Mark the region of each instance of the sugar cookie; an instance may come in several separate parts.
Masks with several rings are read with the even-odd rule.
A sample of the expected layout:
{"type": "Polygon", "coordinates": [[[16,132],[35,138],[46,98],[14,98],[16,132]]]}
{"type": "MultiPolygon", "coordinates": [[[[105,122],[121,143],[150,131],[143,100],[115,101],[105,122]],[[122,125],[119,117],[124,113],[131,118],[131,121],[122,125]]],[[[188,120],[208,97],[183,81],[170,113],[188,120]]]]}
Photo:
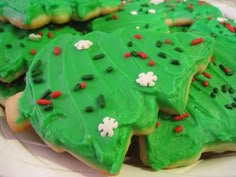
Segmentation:
{"type": "Polygon", "coordinates": [[[0,3],[0,20],[4,21],[8,21],[12,24],[20,28],[27,29],[35,29],[43,26],[51,22],[60,24],[70,22],[68,21],[75,20],[84,21],[100,15],[110,13],[119,9],[121,1],[117,0],[97,0],[93,1],[81,0],[71,0],[63,1],[65,0],[50,1],[40,0],[36,1],[32,0],[3,0],[0,3]]]}
{"type": "Polygon", "coordinates": [[[81,34],[81,33],[68,25],[64,26],[58,25],[49,25],[45,27],[35,30],[22,30],[15,27],[9,24],[5,24],[0,22],[1,26],[0,27],[0,80],[3,82],[11,82],[26,72],[34,57],[37,52],[50,41],[55,38],[61,35],[66,33],[77,34],[81,34]]]}
{"type": "MultiPolygon", "coordinates": [[[[162,33],[131,30],[121,30],[114,33],[93,32],[84,36],[67,34],[55,39],[37,54],[27,73],[25,90],[19,101],[19,117],[16,122],[20,125],[26,120],[30,121],[33,127],[42,139],[54,146],[72,154],[90,166],[108,174],[117,174],[121,167],[133,134],[140,135],[152,133],[156,123],[156,116],[159,109],[171,112],[181,112],[185,107],[190,82],[193,75],[203,70],[209,61],[214,45],[212,38],[199,33],[180,33],[170,34],[162,33]],[[57,49],[57,53],[53,52],[57,49]]],[[[12,120],[11,114],[7,119],[12,120]]]]}
{"type": "Polygon", "coordinates": [[[168,32],[169,30],[168,26],[164,23],[164,13],[161,12],[157,6],[157,5],[150,3],[149,0],[145,0],[141,1],[137,0],[132,0],[134,1],[127,1],[122,8],[118,11],[114,13],[109,14],[105,16],[101,16],[90,21],[90,27],[92,31],[96,31],[97,30],[106,32],[110,32],[121,29],[122,28],[128,29],[145,30],[168,32]]]}

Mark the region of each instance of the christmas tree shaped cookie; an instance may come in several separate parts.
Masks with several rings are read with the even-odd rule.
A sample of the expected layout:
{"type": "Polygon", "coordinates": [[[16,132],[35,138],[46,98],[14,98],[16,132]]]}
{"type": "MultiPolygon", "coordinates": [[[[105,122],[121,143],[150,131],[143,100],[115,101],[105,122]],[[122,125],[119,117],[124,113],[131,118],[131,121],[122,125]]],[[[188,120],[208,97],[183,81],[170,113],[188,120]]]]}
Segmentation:
{"type": "Polygon", "coordinates": [[[167,25],[165,24],[164,19],[164,13],[157,8],[157,5],[152,3],[147,0],[142,1],[136,0],[132,0],[134,1],[127,1],[119,11],[109,14],[105,16],[101,16],[92,20],[90,23],[90,26],[91,30],[95,31],[97,30],[106,32],[110,32],[121,29],[121,28],[143,30],[149,30],[166,32],[170,30],[169,29],[167,25]]]}
{"type": "MultiPolygon", "coordinates": [[[[185,109],[190,81],[193,75],[203,70],[206,66],[212,53],[214,43],[212,38],[203,34],[185,33],[165,34],[167,33],[148,32],[132,30],[121,30],[114,33],[93,32],[83,36],[68,34],[54,40],[37,54],[27,74],[26,81],[26,89],[20,98],[18,107],[19,115],[13,127],[21,126],[24,121],[29,121],[41,138],[58,149],[67,151],[98,170],[111,174],[117,174],[121,167],[132,136],[133,134],[140,135],[151,134],[156,124],[158,109],[173,113],[181,112],[185,109]]],[[[12,119],[11,110],[8,106],[14,105],[9,100],[6,104],[6,113],[10,123],[12,119]]]]}
{"type": "Polygon", "coordinates": [[[218,8],[213,6],[205,1],[199,0],[165,0],[165,1],[157,5],[157,8],[164,12],[165,14],[165,23],[169,25],[169,26],[178,25],[180,24],[183,25],[191,24],[197,20],[202,19],[208,19],[214,17],[218,17],[222,16],[222,14],[218,8]]]}
{"type": "Polygon", "coordinates": [[[75,34],[79,34],[81,33],[69,26],[53,25],[49,25],[43,28],[35,30],[22,30],[15,27],[9,24],[4,24],[0,22],[1,26],[0,27],[0,80],[4,82],[11,82],[17,78],[21,75],[25,73],[28,67],[31,63],[34,57],[41,48],[45,46],[48,42],[57,37],[63,34],[68,33],[75,34]]]}
{"type": "Polygon", "coordinates": [[[216,152],[220,153],[226,151],[236,151],[236,85],[236,64],[235,60],[236,52],[236,45],[228,45],[223,38],[217,38],[218,40],[214,51],[212,60],[206,70],[201,74],[196,75],[193,80],[190,90],[185,114],[172,116],[164,113],[159,114],[157,126],[153,134],[141,138],[141,149],[143,162],[156,170],[164,168],[170,168],[189,165],[197,161],[203,152],[216,152]]]}
{"type": "Polygon", "coordinates": [[[194,23],[189,30],[190,31],[196,32],[196,31],[208,33],[209,34],[216,39],[217,45],[219,44],[217,43],[223,43],[227,41],[228,42],[232,43],[232,45],[234,45],[236,41],[236,27],[235,29],[236,24],[233,20],[222,17],[214,17],[216,18],[208,19],[202,19],[194,23]]]}
{"type": "Polygon", "coordinates": [[[37,1],[33,0],[2,0],[0,3],[0,20],[7,21],[20,28],[27,29],[35,29],[43,26],[51,22],[60,24],[68,22],[73,19],[74,20],[87,20],[100,15],[109,13],[118,10],[120,6],[121,2],[118,0],[94,0],[90,1],[84,0],[66,0],[68,1],[60,0],[50,0],[52,1],[41,0],[37,1]]]}

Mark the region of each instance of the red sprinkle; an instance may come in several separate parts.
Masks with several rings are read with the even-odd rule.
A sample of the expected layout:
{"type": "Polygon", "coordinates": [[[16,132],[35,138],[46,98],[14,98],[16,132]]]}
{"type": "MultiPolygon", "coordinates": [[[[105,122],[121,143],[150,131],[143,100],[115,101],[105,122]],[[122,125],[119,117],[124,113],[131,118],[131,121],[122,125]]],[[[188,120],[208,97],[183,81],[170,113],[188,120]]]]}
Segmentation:
{"type": "Polygon", "coordinates": [[[83,88],[81,89],[86,88],[86,84],[87,83],[83,82],[81,83],[80,84],[80,88],[83,88]]]}
{"type": "Polygon", "coordinates": [[[60,55],[61,51],[59,47],[57,45],[54,49],[54,54],[56,55],[60,55]]]}
{"type": "Polygon", "coordinates": [[[114,20],[117,20],[118,19],[118,15],[117,14],[113,14],[113,16],[112,16],[114,20]]]}
{"type": "Polygon", "coordinates": [[[6,88],[11,88],[11,83],[7,83],[6,86],[6,88]]]}
{"type": "Polygon", "coordinates": [[[160,126],[160,122],[158,121],[157,120],[155,127],[158,128],[160,126]]]}
{"type": "Polygon", "coordinates": [[[147,55],[143,52],[139,51],[141,52],[138,52],[139,57],[143,58],[141,59],[146,59],[147,57],[147,55]]]}
{"type": "Polygon", "coordinates": [[[177,115],[172,118],[176,121],[178,121],[188,117],[189,115],[187,111],[186,113],[185,113],[181,115],[177,115]]]}
{"type": "Polygon", "coordinates": [[[214,65],[216,65],[214,59],[213,55],[210,59],[211,63],[214,65]]]}
{"type": "Polygon", "coordinates": [[[122,0],[121,3],[122,6],[125,6],[126,2],[125,0],[122,0]]]}
{"type": "Polygon", "coordinates": [[[131,53],[129,52],[125,53],[124,56],[125,58],[129,58],[131,55],[131,53]]]}
{"type": "Polygon", "coordinates": [[[152,60],[151,61],[150,60],[148,64],[150,65],[148,66],[154,66],[155,64],[156,63],[152,60]]]}
{"type": "Polygon", "coordinates": [[[53,36],[52,32],[49,31],[47,35],[49,38],[52,38],[53,36]]]}
{"type": "Polygon", "coordinates": [[[230,23],[226,23],[225,26],[227,29],[233,33],[235,33],[235,28],[234,30],[233,25],[232,27],[230,23]]]}
{"type": "Polygon", "coordinates": [[[208,19],[209,21],[213,19],[214,18],[210,16],[209,18],[208,16],[208,19]]]}
{"type": "Polygon", "coordinates": [[[41,36],[43,36],[43,32],[41,31],[40,31],[37,33],[41,36]]]}
{"type": "Polygon", "coordinates": [[[196,79],[193,77],[191,81],[194,82],[196,79]]]}
{"type": "Polygon", "coordinates": [[[200,6],[205,4],[205,1],[199,1],[199,4],[200,6]]]}
{"type": "Polygon", "coordinates": [[[142,36],[140,34],[136,34],[135,36],[134,34],[134,38],[138,39],[142,39],[142,36]]]}
{"type": "Polygon", "coordinates": [[[205,72],[203,72],[203,75],[207,78],[211,78],[211,75],[209,73],[205,72]]]}
{"type": "Polygon", "coordinates": [[[190,10],[193,10],[193,4],[189,4],[187,5],[190,10]]]}
{"type": "Polygon", "coordinates": [[[202,84],[204,87],[208,87],[209,85],[208,81],[204,80],[203,80],[202,84]]]}
{"type": "Polygon", "coordinates": [[[182,131],[183,129],[184,128],[180,125],[178,126],[176,126],[174,130],[177,134],[178,133],[182,131]]]}
{"type": "Polygon", "coordinates": [[[165,42],[166,44],[170,44],[170,40],[168,39],[166,39],[165,42]]]}
{"type": "Polygon", "coordinates": [[[214,58],[213,55],[210,59],[211,62],[214,62],[214,58]]]}
{"type": "Polygon", "coordinates": [[[56,98],[60,96],[61,96],[61,92],[59,91],[55,91],[54,93],[53,91],[50,95],[51,98],[56,98]]]}
{"type": "Polygon", "coordinates": [[[197,38],[191,41],[191,45],[195,45],[199,44],[203,42],[203,38],[197,38]]]}
{"type": "Polygon", "coordinates": [[[46,99],[40,99],[36,101],[38,103],[36,104],[43,105],[47,105],[51,104],[51,101],[46,99]]]}
{"type": "Polygon", "coordinates": [[[36,53],[36,50],[35,49],[31,49],[30,53],[33,55],[37,54],[36,53]]]}
{"type": "Polygon", "coordinates": [[[229,73],[230,71],[230,69],[229,68],[225,68],[224,71],[225,73],[229,73]]]}

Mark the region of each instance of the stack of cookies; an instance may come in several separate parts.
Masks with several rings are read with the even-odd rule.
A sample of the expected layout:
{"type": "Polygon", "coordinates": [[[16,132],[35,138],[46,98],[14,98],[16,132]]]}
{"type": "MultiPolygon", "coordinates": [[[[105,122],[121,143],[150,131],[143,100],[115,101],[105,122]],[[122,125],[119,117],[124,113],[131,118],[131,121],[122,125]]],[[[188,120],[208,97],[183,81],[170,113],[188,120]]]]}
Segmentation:
{"type": "Polygon", "coordinates": [[[5,109],[7,121],[13,131],[20,132],[31,126],[47,145],[57,152],[68,152],[89,166],[104,174],[115,175],[119,173],[128,150],[131,152],[139,150],[141,162],[155,171],[165,168],[174,168],[189,165],[199,160],[202,154],[206,152],[214,152],[219,153],[236,150],[236,77],[234,73],[236,69],[236,24],[233,20],[225,18],[219,9],[202,0],[166,0],[162,2],[151,0],[109,0],[89,1],[75,0],[51,2],[26,0],[14,1],[4,0],[0,5],[0,19],[2,20],[0,28],[0,56],[1,104],[5,109]],[[137,138],[131,148],[133,137],[137,138]]]}

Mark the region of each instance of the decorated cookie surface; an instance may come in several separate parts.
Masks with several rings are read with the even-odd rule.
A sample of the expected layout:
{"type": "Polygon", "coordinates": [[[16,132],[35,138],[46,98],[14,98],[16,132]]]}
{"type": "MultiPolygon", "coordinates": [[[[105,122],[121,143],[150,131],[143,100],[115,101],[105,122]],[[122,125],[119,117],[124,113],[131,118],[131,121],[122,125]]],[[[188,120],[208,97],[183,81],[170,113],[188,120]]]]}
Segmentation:
{"type": "Polygon", "coordinates": [[[0,30],[0,80],[6,82],[10,82],[12,81],[21,75],[26,71],[28,67],[31,63],[34,57],[40,49],[53,39],[63,34],[68,33],[74,33],[79,34],[81,33],[69,26],[61,26],[49,25],[43,28],[35,30],[22,30],[15,27],[9,24],[5,24],[1,23],[0,30]]]}
{"type": "Polygon", "coordinates": [[[137,34],[135,30],[125,30],[109,34],[101,32],[95,32],[82,36],[68,34],[54,40],[37,54],[27,74],[26,80],[27,84],[25,91],[19,101],[19,110],[20,114],[18,122],[28,119],[39,135],[45,140],[58,147],[64,148],[93,166],[111,174],[116,174],[122,165],[132,134],[146,134],[151,132],[155,126],[158,109],[162,109],[166,111],[181,112],[185,107],[189,84],[193,74],[195,74],[207,65],[213,46],[213,39],[202,34],[186,33],[179,33],[171,34],[152,32],[145,33],[144,31],[137,34]]]}
{"type": "Polygon", "coordinates": [[[215,40],[219,43],[221,42],[222,44],[222,40],[229,42],[232,42],[232,46],[236,41],[236,25],[235,21],[232,20],[227,18],[221,17],[214,17],[216,18],[208,19],[202,19],[194,23],[189,30],[190,31],[197,31],[204,32],[209,34],[213,37],[217,39],[215,40]]]}
{"type": "Polygon", "coordinates": [[[22,76],[10,83],[8,83],[0,82],[0,104],[3,105],[5,100],[9,97],[15,94],[24,90],[25,86],[24,76],[22,76]]]}
{"type": "MultiPolygon", "coordinates": [[[[188,165],[198,160],[203,152],[221,152],[233,150],[236,151],[236,84],[236,64],[235,60],[236,52],[236,47],[235,42],[233,42],[217,35],[216,38],[216,43],[212,59],[207,69],[202,73],[195,76],[191,85],[186,111],[185,113],[181,115],[171,116],[167,114],[160,114],[157,123],[157,127],[152,135],[145,137],[142,142],[144,145],[142,150],[144,151],[143,161],[151,166],[156,170],[168,167],[175,167],[188,165]]],[[[225,32],[221,34],[225,37],[225,32]]]]}
{"type": "Polygon", "coordinates": [[[163,13],[158,9],[156,4],[152,4],[149,0],[140,1],[142,0],[134,0],[132,1],[128,1],[124,3],[122,9],[114,13],[106,15],[107,16],[101,16],[91,21],[90,26],[92,30],[98,30],[106,32],[111,32],[117,30],[121,28],[132,29],[142,30],[146,30],[161,31],[165,32],[169,31],[169,30],[168,26],[164,23],[164,13],[163,13]]]}
{"type": "Polygon", "coordinates": [[[93,1],[81,0],[66,0],[68,1],[60,0],[56,0],[49,1],[41,0],[37,1],[33,0],[2,0],[0,3],[0,19],[4,20],[9,21],[13,24],[21,28],[31,29],[41,27],[51,22],[57,23],[61,24],[70,21],[71,19],[82,20],[86,20],[93,17],[111,12],[118,9],[121,2],[118,0],[97,0],[93,1]]]}
{"type": "Polygon", "coordinates": [[[169,29],[170,33],[177,32],[188,32],[190,27],[190,25],[173,25],[175,26],[171,26],[169,29]]]}
{"type": "Polygon", "coordinates": [[[166,0],[163,2],[158,4],[157,7],[159,9],[165,13],[165,22],[170,26],[172,26],[178,24],[191,24],[194,22],[199,19],[206,18],[210,18],[215,17],[222,16],[222,14],[219,9],[213,6],[205,1],[199,0],[166,0]]]}

